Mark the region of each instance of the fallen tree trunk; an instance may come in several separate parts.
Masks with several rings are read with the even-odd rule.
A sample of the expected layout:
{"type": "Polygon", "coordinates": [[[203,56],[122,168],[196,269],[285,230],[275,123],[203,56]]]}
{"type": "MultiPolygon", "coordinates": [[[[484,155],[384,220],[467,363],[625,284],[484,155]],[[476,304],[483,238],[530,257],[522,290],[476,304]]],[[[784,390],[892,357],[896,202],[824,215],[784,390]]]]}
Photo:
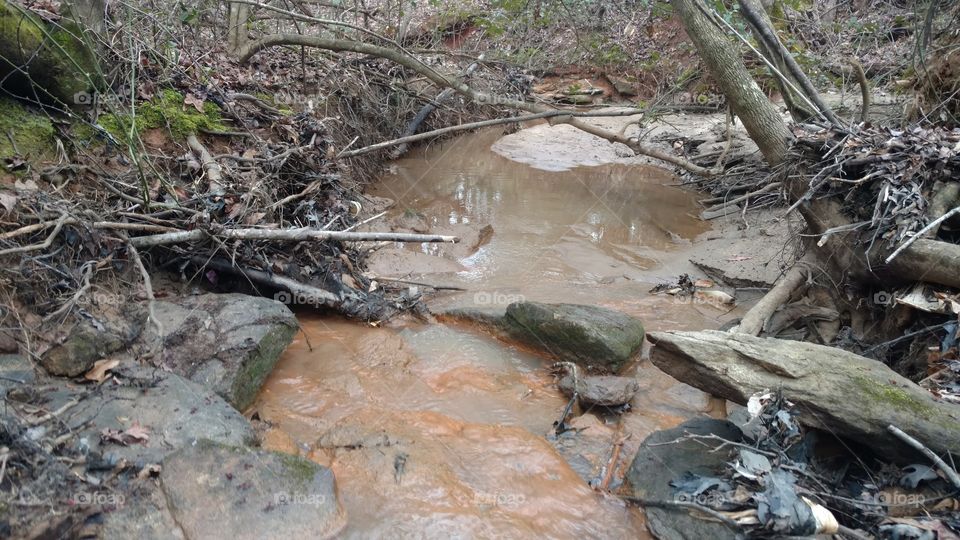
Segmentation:
{"type": "Polygon", "coordinates": [[[960,245],[928,239],[918,239],[900,253],[889,265],[886,270],[902,281],[910,282],[920,281],[960,288],[960,245]]]}
{"type": "Polygon", "coordinates": [[[459,241],[458,237],[450,236],[405,233],[324,231],[308,227],[293,229],[257,229],[253,228],[233,229],[179,231],[154,235],[130,238],[131,244],[138,248],[143,248],[180,243],[199,241],[211,236],[227,239],[281,241],[287,242],[336,240],[341,241],[385,241],[408,242],[444,242],[455,243],[459,241]]]}
{"type": "Polygon", "coordinates": [[[372,296],[363,292],[341,286],[339,291],[335,292],[276,274],[250,268],[238,266],[225,259],[211,259],[195,256],[189,260],[198,267],[241,276],[256,284],[280,291],[273,298],[291,306],[332,309],[347,317],[367,321],[384,319],[397,311],[381,298],[372,296]]]}
{"type": "Polygon", "coordinates": [[[810,343],[755,337],[734,333],[705,331],[701,332],[653,332],[648,337],[654,344],[651,354],[652,363],[680,381],[742,405],[755,393],[781,390],[785,398],[797,405],[800,421],[806,425],[883,450],[885,456],[901,461],[916,462],[916,451],[888,431],[887,426],[896,425],[939,454],[960,457],[960,407],[937,401],[926,391],[881,363],[846,351],[810,343]]]}

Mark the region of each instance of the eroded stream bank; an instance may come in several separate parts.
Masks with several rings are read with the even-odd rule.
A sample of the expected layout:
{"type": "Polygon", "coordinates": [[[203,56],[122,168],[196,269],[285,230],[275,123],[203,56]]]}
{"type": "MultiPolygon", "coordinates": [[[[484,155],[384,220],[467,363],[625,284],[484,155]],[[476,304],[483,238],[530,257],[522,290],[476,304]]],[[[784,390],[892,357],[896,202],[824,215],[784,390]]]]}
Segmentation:
{"type": "MultiPolygon", "coordinates": [[[[615,497],[590,489],[602,481],[615,443],[623,444],[610,487],[615,489],[641,441],[653,431],[670,427],[700,413],[706,396],[641,361],[627,370],[640,384],[640,392],[620,421],[607,411],[591,410],[571,422],[575,429],[557,438],[550,433],[568,399],[557,390],[549,361],[466,326],[399,321],[378,329],[331,318],[303,317],[303,329],[267,381],[253,409],[273,426],[264,443],[268,448],[302,454],[334,470],[349,520],[347,534],[356,537],[436,534],[480,537],[529,535],[623,538],[647,535],[641,514],[615,497]]],[[[393,164],[373,193],[397,201],[387,217],[396,230],[456,234],[466,240],[460,245],[387,246],[372,255],[369,269],[374,276],[460,287],[467,291],[435,294],[428,304],[434,311],[463,306],[500,307],[517,300],[589,304],[613,308],[641,319],[648,330],[717,328],[730,315],[711,305],[676,302],[672,297],[647,294],[652,285],[688,270],[687,257],[708,226],[696,218],[695,194],[670,186],[673,176],[659,169],[626,163],[573,167],[548,153],[532,166],[496,154],[491,145],[517,142],[491,131],[446,142],[393,164]]]]}

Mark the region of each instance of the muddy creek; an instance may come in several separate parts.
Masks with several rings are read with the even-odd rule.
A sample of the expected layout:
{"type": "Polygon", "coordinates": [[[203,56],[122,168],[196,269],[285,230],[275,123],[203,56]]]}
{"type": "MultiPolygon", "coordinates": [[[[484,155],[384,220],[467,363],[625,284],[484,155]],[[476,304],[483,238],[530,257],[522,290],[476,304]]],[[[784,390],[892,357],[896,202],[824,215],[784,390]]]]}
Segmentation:
{"type": "MultiPolygon", "coordinates": [[[[551,429],[566,403],[548,369],[552,362],[462,325],[399,320],[378,328],[334,318],[303,316],[303,331],[278,363],[253,408],[274,426],[265,436],[267,448],[301,454],[333,469],[350,522],[344,536],[355,538],[489,537],[622,538],[648,537],[641,513],[616,497],[593,489],[603,477],[615,442],[624,441],[609,487],[615,490],[641,441],[652,431],[673,426],[701,412],[706,396],[677,382],[642,359],[629,369],[642,388],[630,411],[619,418],[591,411],[572,421],[576,430],[557,439],[551,429]]],[[[378,227],[389,220],[396,228],[461,236],[462,245],[389,245],[371,256],[370,272],[376,276],[460,287],[467,291],[436,293],[428,301],[431,310],[460,306],[502,306],[517,300],[592,304],[619,310],[642,319],[647,330],[716,328],[724,321],[723,311],[708,305],[687,304],[647,293],[651,286],[687,270],[685,255],[709,227],[696,219],[695,195],[670,185],[676,178],[660,169],[619,163],[566,168],[537,155],[533,146],[526,163],[510,160],[491,150],[503,133],[490,130],[436,145],[394,163],[371,193],[397,201],[378,227]]]]}

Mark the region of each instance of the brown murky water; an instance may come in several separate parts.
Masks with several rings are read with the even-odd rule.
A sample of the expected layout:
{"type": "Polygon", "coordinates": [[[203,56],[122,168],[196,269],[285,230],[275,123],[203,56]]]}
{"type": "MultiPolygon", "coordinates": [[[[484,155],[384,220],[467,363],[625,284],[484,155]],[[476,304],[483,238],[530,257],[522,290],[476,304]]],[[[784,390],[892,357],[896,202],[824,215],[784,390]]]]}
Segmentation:
{"type": "MultiPolygon", "coordinates": [[[[601,478],[615,442],[625,439],[612,486],[617,484],[641,440],[652,431],[675,425],[699,412],[705,396],[640,361],[633,371],[643,389],[619,427],[615,419],[588,413],[576,420],[576,437],[557,441],[547,437],[567,400],[555,388],[548,361],[459,326],[401,323],[388,328],[368,327],[334,318],[304,317],[303,329],[267,382],[254,408],[277,427],[267,433],[267,447],[303,454],[334,469],[350,523],[344,536],[358,538],[489,537],[634,538],[647,536],[641,513],[586,483],[601,478]]],[[[436,231],[493,226],[493,236],[474,253],[433,245],[397,247],[447,257],[448,261],[416,276],[398,267],[374,268],[378,274],[461,286],[470,290],[436,297],[430,306],[493,305],[520,299],[604,305],[642,318],[649,330],[717,327],[723,314],[712,306],[679,304],[647,293],[652,283],[675,276],[691,240],[706,229],[694,216],[693,195],[667,185],[672,176],[653,168],[609,164],[550,173],[508,160],[488,150],[500,134],[490,132],[464,137],[397,162],[375,191],[397,201],[394,216],[419,214],[436,231]]]]}

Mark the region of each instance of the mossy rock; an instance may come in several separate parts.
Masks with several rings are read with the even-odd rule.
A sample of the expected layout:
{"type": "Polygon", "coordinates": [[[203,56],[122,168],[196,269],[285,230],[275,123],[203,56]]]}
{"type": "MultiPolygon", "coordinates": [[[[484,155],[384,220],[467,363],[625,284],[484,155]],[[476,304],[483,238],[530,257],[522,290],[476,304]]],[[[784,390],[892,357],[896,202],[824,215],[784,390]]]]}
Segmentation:
{"type": "Polygon", "coordinates": [[[57,103],[68,106],[81,105],[89,98],[89,93],[95,90],[94,82],[99,78],[95,55],[82,38],[82,31],[77,25],[63,18],[58,25],[49,25],[32,13],[13,3],[4,0],[0,7],[0,74],[3,78],[3,89],[14,95],[32,98],[39,97],[43,102],[57,103]]]}
{"type": "Polygon", "coordinates": [[[533,302],[520,302],[509,305],[502,324],[510,336],[533,347],[543,349],[560,360],[573,362],[599,372],[617,372],[638,352],[644,340],[644,330],[640,321],[628,315],[601,307],[571,304],[548,304],[533,302]]]}
{"type": "Polygon", "coordinates": [[[16,155],[29,158],[41,158],[52,154],[55,142],[55,130],[48,116],[32,110],[13,99],[6,97],[0,97],[0,159],[8,158],[16,155]]]}

